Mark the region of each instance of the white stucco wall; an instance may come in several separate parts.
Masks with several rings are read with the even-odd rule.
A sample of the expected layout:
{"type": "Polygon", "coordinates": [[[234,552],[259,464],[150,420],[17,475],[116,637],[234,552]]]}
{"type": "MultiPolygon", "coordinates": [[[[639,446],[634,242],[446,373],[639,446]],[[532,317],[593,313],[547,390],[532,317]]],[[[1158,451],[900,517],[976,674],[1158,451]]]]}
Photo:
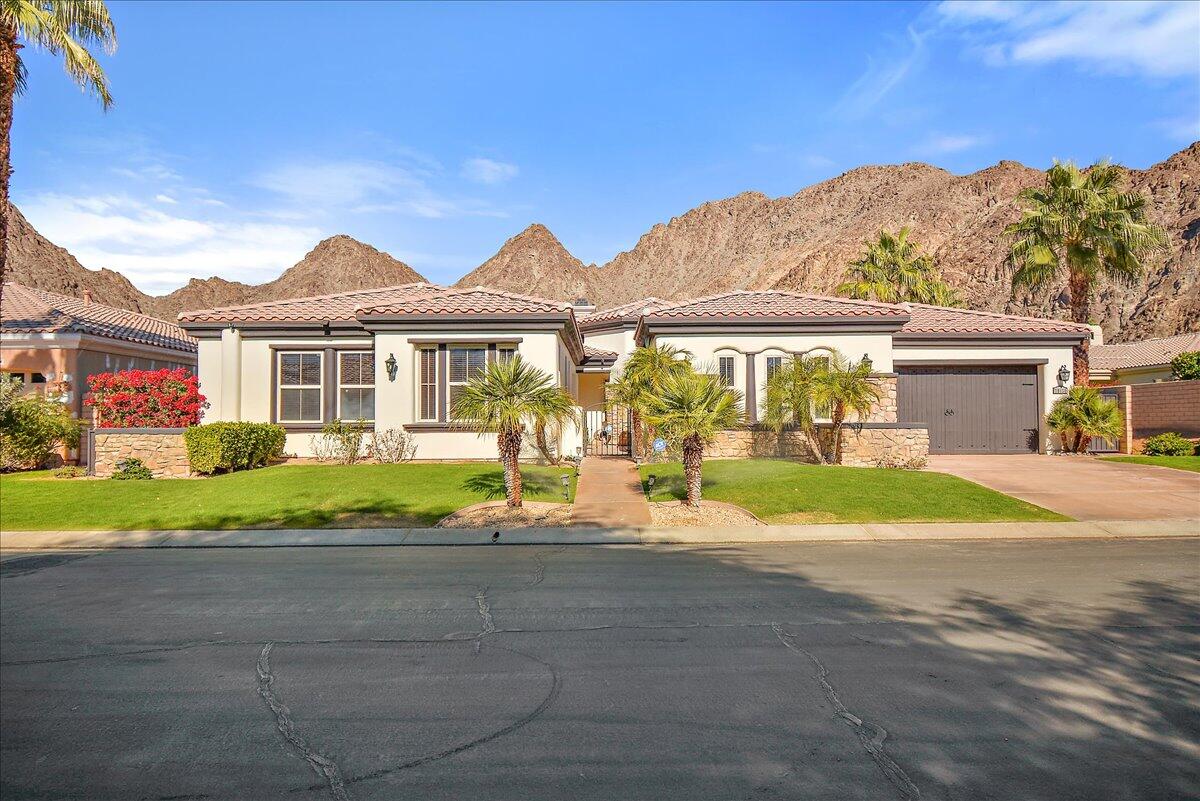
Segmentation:
{"type": "Polygon", "coordinates": [[[584,339],[586,345],[618,353],[618,359],[612,371],[613,376],[618,374],[625,361],[637,346],[634,337],[635,328],[628,328],[623,330],[611,331],[595,334],[585,334],[584,339]]]}

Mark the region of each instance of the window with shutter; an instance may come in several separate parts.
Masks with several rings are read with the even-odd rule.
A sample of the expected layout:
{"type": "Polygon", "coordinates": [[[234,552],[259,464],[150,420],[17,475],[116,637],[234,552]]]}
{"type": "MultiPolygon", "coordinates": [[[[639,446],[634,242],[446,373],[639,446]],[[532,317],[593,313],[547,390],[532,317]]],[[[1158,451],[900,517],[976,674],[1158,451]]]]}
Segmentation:
{"type": "Polygon", "coordinates": [[[339,352],[338,406],[338,417],[344,420],[356,420],[373,421],[375,413],[375,376],[374,353],[370,351],[358,352],[339,352]]]}
{"type": "Polygon", "coordinates": [[[278,362],[278,421],[288,423],[318,423],[322,421],[322,394],[323,354],[319,352],[282,352],[277,354],[278,362]]]}
{"type": "Polygon", "coordinates": [[[448,400],[449,404],[449,417],[454,418],[454,409],[458,398],[466,384],[486,368],[487,356],[487,346],[450,346],[449,351],[448,400]]]}

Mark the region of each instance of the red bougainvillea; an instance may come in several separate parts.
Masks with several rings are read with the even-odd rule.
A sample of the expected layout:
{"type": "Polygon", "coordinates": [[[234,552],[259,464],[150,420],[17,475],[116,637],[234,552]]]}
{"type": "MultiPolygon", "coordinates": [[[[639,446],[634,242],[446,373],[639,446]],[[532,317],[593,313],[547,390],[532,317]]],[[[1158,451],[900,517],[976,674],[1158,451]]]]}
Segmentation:
{"type": "Polygon", "coordinates": [[[207,399],[198,392],[198,378],[183,368],[163,370],[129,370],[93,375],[88,378],[89,390],[84,403],[96,409],[96,425],[101,428],[175,428],[198,424],[202,410],[208,407],[207,399]]]}

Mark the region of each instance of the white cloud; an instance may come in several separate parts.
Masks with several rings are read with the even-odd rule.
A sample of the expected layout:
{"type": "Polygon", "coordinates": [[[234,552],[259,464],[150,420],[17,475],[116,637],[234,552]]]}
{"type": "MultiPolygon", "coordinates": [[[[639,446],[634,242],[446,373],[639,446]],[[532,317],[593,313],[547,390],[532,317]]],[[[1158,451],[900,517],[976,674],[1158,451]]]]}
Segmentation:
{"type": "Polygon", "coordinates": [[[985,137],[963,134],[934,134],[917,146],[916,151],[928,155],[940,155],[959,152],[979,146],[988,142],[985,137]]]}
{"type": "Polygon", "coordinates": [[[171,205],[176,205],[177,201],[173,198],[165,194],[159,194],[156,195],[154,199],[160,203],[171,205]]]}
{"type": "Polygon", "coordinates": [[[1193,114],[1159,119],[1153,125],[1172,139],[1185,143],[1190,143],[1200,140],[1200,114],[1193,114]]]}
{"type": "Polygon", "coordinates": [[[516,165],[485,158],[473,158],[465,161],[462,165],[460,172],[463,178],[473,182],[492,185],[506,182],[517,176],[519,170],[516,165]]]}
{"type": "Polygon", "coordinates": [[[192,277],[218,275],[229,280],[259,282],[273,278],[300,259],[320,237],[321,231],[314,227],[225,221],[169,214],[127,195],[110,195],[75,197],[49,193],[37,195],[19,204],[28,219],[45,237],[72,252],[84,266],[94,269],[104,267],[120,271],[143,291],[161,294],[179,287],[192,277]]]}
{"type": "Polygon", "coordinates": [[[284,199],[302,205],[338,206],[360,203],[380,194],[393,194],[405,189],[422,189],[423,183],[418,176],[403,168],[378,161],[308,161],[282,165],[263,172],[251,179],[252,184],[281,195],[284,199]]]}
{"type": "Polygon", "coordinates": [[[900,54],[884,60],[869,59],[867,69],[847,90],[833,107],[834,116],[849,120],[856,120],[864,117],[898,85],[927,59],[926,35],[910,27],[907,31],[907,42],[900,54]]]}
{"type": "Polygon", "coordinates": [[[1099,72],[1144,74],[1157,77],[1195,75],[1200,72],[1200,4],[1190,2],[1033,3],[982,3],[942,2],[937,11],[946,23],[967,28],[989,40],[977,48],[989,63],[1045,63],[1055,61],[1072,61],[1099,72]]]}

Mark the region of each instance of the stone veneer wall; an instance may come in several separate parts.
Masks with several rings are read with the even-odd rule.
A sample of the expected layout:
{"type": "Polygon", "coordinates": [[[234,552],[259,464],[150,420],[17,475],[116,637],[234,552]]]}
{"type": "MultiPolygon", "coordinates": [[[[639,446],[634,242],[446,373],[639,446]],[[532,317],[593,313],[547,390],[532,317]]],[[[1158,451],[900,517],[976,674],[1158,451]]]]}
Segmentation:
{"type": "Polygon", "coordinates": [[[896,374],[877,374],[873,379],[881,392],[881,396],[878,402],[873,405],[871,411],[868,415],[865,422],[881,422],[894,423],[898,421],[897,378],[896,374]]]}
{"type": "MultiPolygon", "coordinates": [[[[929,453],[928,429],[917,425],[869,423],[861,426],[849,424],[843,426],[843,465],[866,467],[885,466],[916,467],[924,465],[929,453]]],[[[793,458],[815,463],[816,459],[802,434],[791,430],[778,435],[772,430],[760,428],[746,429],[720,432],[713,443],[706,447],[705,458],[722,459],[753,458],[793,458]]]]}
{"type": "Polygon", "coordinates": [[[163,429],[99,429],[91,429],[89,448],[91,473],[100,478],[111,477],[119,461],[130,458],[140,459],[151,471],[156,478],[170,478],[187,477],[191,475],[183,435],[184,428],[163,429]]]}

